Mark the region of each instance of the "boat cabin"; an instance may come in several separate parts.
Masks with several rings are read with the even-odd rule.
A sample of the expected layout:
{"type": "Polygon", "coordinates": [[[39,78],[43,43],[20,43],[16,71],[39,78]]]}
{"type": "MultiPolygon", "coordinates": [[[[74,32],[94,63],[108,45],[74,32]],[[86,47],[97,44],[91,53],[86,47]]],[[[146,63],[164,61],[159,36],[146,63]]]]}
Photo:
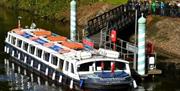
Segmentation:
{"type": "MultiPolygon", "coordinates": [[[[129,63],[126,61],[119,59],[119,53],[114,51],[101,48],[97,50],[95,49],[86,51],[82,43],[73,42],[67,39],[66,37],[51,33],[52,32],[42,29],[14,29],[8,33],[7,37],[5,41],[19,50],[29,55],[38,60],[41,60],[42,63],[51,67],[54,69],[64,73],[65,74],[75,79],[79,80],[81,76],[98,73],[97,74],[104,72],[105,73],[110,73],[125,72],[129,74],[130,76],[130,72],[129,63]]],[[[29,62],[27,58],[19,55],[17,51],[9,51],[11,50],[8,46],[4,49],[11,55],[16,55],[16,57],[20,59],[25,61],[27,63],[34,66],[36,69],[40,70],[43,65],[37,65],[35,61],[34,62],[29,62]]],[[[45,69],[44,72],[46,72],[45,69]]]]}

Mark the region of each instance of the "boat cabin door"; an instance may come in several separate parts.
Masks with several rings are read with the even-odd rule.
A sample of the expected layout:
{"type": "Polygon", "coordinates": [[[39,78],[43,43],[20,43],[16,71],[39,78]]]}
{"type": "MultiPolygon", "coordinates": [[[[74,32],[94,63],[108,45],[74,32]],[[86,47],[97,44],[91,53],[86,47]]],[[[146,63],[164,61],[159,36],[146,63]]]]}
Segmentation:
{"type": "Polygon", "coordinates": [[[64,74],[65,74],[71,77],[71,78],[75,78],[78,79],[80,77],[77,75],[77,71],[75,69],[75,63],[74,65],[73,60],[70,60],[70,62],[67,58],[64,62],[64,65],[63,70],[64,74]],[[72,62],[71,63],[71,61],[72,61],[72,62]]]}

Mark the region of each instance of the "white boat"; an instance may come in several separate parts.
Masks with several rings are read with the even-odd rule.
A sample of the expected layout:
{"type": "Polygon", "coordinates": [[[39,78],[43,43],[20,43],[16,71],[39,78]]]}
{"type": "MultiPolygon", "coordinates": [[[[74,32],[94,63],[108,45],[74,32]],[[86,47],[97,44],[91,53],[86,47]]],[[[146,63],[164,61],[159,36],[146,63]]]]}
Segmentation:
{"type": "Polygon", "coordinates": [[[93,49],[84,48],[84,44],[70,41],[65,37],[52,33],[49,31],[40,28],[34,29],[29,29],[15,28],[8,32],[5,40],[5,44],[4,51],[17,60],[17,62],[27,66],[32,69],[46,76],[59,83],[64,83],[68,85],[71,89],[77,87],[81,88],[104,89],[118,89],[126,87],[128,88],[133,86],[133,79],[130,71],[129,62],[119,58],[119,53],[115,51],[110,50],[101,48],[97,49],[91,48],[93,49]]]}

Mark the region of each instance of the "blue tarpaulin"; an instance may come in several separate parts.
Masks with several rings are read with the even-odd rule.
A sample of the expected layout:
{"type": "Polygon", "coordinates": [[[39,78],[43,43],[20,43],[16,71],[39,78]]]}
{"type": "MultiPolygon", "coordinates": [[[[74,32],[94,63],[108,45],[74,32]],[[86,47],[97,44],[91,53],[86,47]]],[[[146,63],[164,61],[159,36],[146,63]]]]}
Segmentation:
{"type": "Polygon", "coordinates": [[[24,37],[27,38],[33,37],[33,36],[27,33],[25,33],[21,35],[24,37]]]}
{"type": "Polygon", "coordinates": [[[62,50],[62,48],[56,45],[52,46],[50,48],[58,52],[61,48],[62,50]]]}
{"type": "Polygon", "coordinates": [[[36,42],[43,45],[45,43],[47,43],[47,41],[41,39],[38,39],[34,41],[36,42]]]}

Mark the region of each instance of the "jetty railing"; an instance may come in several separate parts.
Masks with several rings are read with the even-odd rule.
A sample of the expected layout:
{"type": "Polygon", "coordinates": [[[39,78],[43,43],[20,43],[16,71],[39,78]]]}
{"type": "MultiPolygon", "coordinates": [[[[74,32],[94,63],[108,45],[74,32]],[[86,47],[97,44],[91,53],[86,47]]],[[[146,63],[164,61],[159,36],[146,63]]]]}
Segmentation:
{"type": "Polygon", "coordinates": [[[141,13],[143,12],[145,16],[145,17],[150,14],[165,16],[176,17],[180,17],[180,8],[176,6],[174,6],[167,4],[164,3],[165,5],[162,9],[158,1],[157,3],[156,1],[157,5],[154,13],[152,10],[152,5],[147,2],[139,3],[141,2],[129,2],[129,3],[121,5],[118,6],[108,11],[103,13],[103,14],[97,16],[92,19],[89,20],[87,24],[87,28],[86,30],[88,33],[87,37],[88,36],[90,36],[94,34],[98,33],[104,28],[105,28],[108,24],[109,28],[113,27],[117,29],[118,30],[122,30],[126,25],[130,23],[135,22],[135,11],[136,9],[138,13],[137,17],[140,17],[141,13]]]}

